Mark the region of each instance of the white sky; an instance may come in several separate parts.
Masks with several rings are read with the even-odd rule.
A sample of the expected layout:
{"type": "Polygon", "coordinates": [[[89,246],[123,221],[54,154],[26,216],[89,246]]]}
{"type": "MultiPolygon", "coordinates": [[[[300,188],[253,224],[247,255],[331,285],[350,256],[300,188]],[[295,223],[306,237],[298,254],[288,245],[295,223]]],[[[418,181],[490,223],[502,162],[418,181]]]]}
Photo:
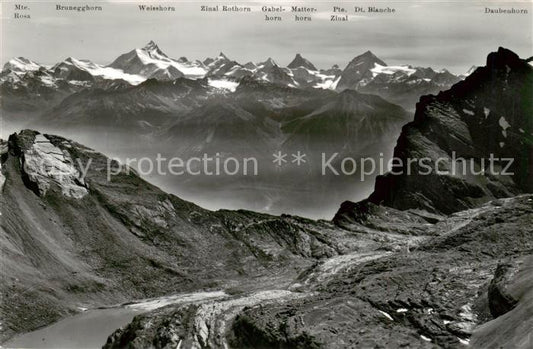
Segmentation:
{"type": "MultiPolygon", "coordinates": [[[[483,65],[487,54],[501,46],[507,47],[525,58],[533,55],[532,40],[533,1],[527,0],[519,2],[463,1],[448,2],[436,1],[413,1],[335,2],[293,1],[284,5],[316,6],[321,13],[309,23],[295,23],[290,13],[284,15],[284,23],[266,23],[259,9],[263,5],[281,4],[281,1],[259,2],[247,2],[257,10],[250,14],[202,13],[198,8],[203,4],[215,5],[216,1],[197,2],[188,1],[156,3],[176,6],[176,12],[162,13],[141,13],[137,5],[151,2],[98,2],[84,1],[79,4],[98,4],[105,9],[101,12],[56,12],[55,4],[71,5],[74,1],[23,1],[31,7],[29,21],[13,19],[14,3],[2,0],[2,41],[1,60],[3,64],[12,57],[23,56],[43,64],[53,64],[70,56],[103,64],[109,64],[119,55],[154,40],[167,55],[176,58],[203,59],[223,51],[227,56],[242,63],[262,61],[269,57],[284,65],[288,64],[297,52],[322,69],[338,63],[342,68],[355,56],[369,49],[389,65],[406,64],[446,68],[456,73],[463,73],[473,65],[483,65]],[[370,5],[395,7],[398,13],[390,15],[353,15],[347,23],[331,23],[328,16],[333,6],[338,5],[350,8],[370,5]],[[484,14],[484,8],[520,8],[529,10],[528,15],[484,14]]],[[[245,1],[235,2],[220,1],[219,5],[246,5],[245,1]]]]}

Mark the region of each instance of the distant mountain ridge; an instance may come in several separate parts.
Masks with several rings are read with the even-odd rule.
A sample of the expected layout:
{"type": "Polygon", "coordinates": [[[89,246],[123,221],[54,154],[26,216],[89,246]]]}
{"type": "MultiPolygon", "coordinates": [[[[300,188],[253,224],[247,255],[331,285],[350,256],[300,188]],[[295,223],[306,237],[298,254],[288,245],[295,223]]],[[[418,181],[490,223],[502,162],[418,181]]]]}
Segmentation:
{"type": "Polygon", "coordinates": [[[214,87],[231,92],[243,77],[250,77],[256,80],[296,88],[315,88],[337,90],[353,89],[362,92],[377,94],[408,109],[413,109],[415,103],[420,94],[438,92],[461,79],[448,72],[437,72],[430,68],[419,68],[408,66],[389,66],[370,51],[356,57],[343,69],[336,65],[327,69],[319,69],[310,61],[298,53],[292,61],[285,67],[278,64],[271,58],[261,63],[250,62],[242,64],[220,53],[217,57],[191,61],[184,57],[173,59],[163,52],[155,42],[151,41],[143,47],[135,49],[121,55],[108,65],[103,65],[70,57],[50,67],[42,65],[22,57],[12,59],[5,64],[0,76],[0,84],[7,94],[21,94],[22,90],[29,94],[36,94],[42,89],[79,91],[84,88],[106,88],[120,84],[126,86],[133,86],[152,78],[160,81],[173,80],[180,78],[195,79],[208,78],[214,87]],[[406,94],[405,90],[409,96],[406,103],[402,103],[406,94]]]}

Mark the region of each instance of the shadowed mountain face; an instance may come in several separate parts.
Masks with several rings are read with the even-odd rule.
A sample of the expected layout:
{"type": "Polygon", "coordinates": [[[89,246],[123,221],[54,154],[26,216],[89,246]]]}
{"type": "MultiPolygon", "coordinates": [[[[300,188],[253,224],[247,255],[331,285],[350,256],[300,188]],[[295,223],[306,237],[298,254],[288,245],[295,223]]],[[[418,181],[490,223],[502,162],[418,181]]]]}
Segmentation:
{"type": "Polygon", "coordinates": [[[351,90],[347,90],[335,96],[309,102],[303,105],[288,109],[285,113],[286,122],[282,126],[283,132],[288,135],[284,145],[288,147],[299,148],[312,151],[329,152],[333,151],[346,153],[353,156],[374,154],[375,151],[383,151],[399,131],[401,127],[409,118],[408,113],[398,106],[390,103],[377,96],[362,94],[351,90]]]}
{"type": "Polygon", "coordinates": [[[280,135],[278,123],[269,117],[268,109],[254,108],[250,111],[246,110],[246,105],[240,105],[229,100],[209,101],[205,106],[198,108],[174,121],[163,134],[164,140],[170,144],[180,144],[175,151],[181,154],[208,153],[206,154],[225,153],[234,154],[243,156],[247,154],[256,156],[268,154],[275,147],[280,135]]]}
{"type": "Polygon", "coordinates": [[[401,161],[396,164],[393,172],[404,174],[396,175],[390,173],[377,179],[375,192],[369,198],[370,202],[401,209],[418,208],[433,212],[450,213],[471,207],[495,198],[512,196],[520,193],[533,191],[533,126],[532,122],[533,106],[531,99],[533,92],[533,68],[511,51],[501,48],[487,57],[487,66],[479,68],[464,81],[455,85],[449,90],[434,96],[424,96],[418,104],[414,121],[404,126],[394,152],[401,161]],[[417,162],[411,163],[411,175],[407,175],[409,158],[417,160],[427,158],[425,164],[433,169],[429,175],[423,175],[428,171],[417,162]],[[491,157],[500,160],[493,160],[491,165],[491,157]]]}
{"type": "Polygon", "coordinates": [[[201,80],[178,79],[171,81],[158,81],[154,79],[150,79],[138,85],[114,90],[94,89],[88,89],[71,95],[47,113],[39,120],[34,123],[39,126],[52,125],[59,128],[73,129],[91,126],[95,128],[100,127],[109,129],[130,130],[140,133],[152,132],[159,127],[167,125],[173,121],[177,115],[187,112],[202,105],[207,96],[211,94],[213,89],[208,86],[206,81],[201,80]]]}

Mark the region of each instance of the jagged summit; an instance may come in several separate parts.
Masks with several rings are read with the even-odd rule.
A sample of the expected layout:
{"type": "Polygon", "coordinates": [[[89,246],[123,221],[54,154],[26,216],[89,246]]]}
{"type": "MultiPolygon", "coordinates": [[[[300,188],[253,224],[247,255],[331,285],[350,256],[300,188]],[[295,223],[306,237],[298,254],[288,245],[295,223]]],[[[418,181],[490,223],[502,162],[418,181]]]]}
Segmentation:
{"type": "Polygon", "coordinates": [[[211,69],[218,69],[220,66],[225,64],[231,61],[223,52],[220,52],[215,58],[207,57],[202,63],[207,66],[211,67],[211,69]]]}
{"type": "Polygon", "coordinates": [[[363,53],[364,54],[359,55],[359,57],[364,57],[362,56],[369,57],[377,57],[372,51],[368,50],[363,53]]]}
{"type": "Polygon", "coordinates": [[[148,42],[142,49],[147,51],[158,50],[159,50],[159,48],[157,44],[152,40],[148,42]]]}
{"type": "Polygon", "coordinates": [[[253,70],[258,67],[257,66],[255,63],[250,61],[251,62],[245,63],[243,67],[250,70],[253,70]]]}
{"type": "Polygon", "coordinates": [[[159,47],[154,41],[149,41],[143,48],[135,50],[135,51],[139,55],[147,54],[149,57],[157,59],[167,59],[169,58],[159,47]]]}
{"type": "Polygon", "coordinates": [[[337,86],[337,90],[352,89],[357,89],[363,79],[368,79],[373,77],[372,69],[376,68],[376,65],[387,66],[385,62],[380,59],[369,50],[364,53],[354,58],[347,66],[344,70],[337,86]]]}
{"type": "Polygon", "coordinates": [[[360,55],[355,57],[351,62],[355,62],[359,63],[360,62],[377,63],[383,66],[387,66],[387,64],[379,58],[372,52],[368,49],[367,51],[360,55]]]}
{"type": "Polygon", "coordinates": [[[467,76],[473,73],[478,67],[476,65],[472,65],[466,73],[465,75],[467,76]]]}
{"type": "Polygon", "coordinates": [[[490,53],[487,57],[486,64],[487,69],[501,69],[508,65],[512,68],[513,66],[522,65],[523,60],[515,53],[508,49],[499,46],[498,51],[490,53]]]}
{"type": "Polygon", "coordinates": [[[24,57],[18,57],[10,60],[6,63],[5,64],[3,68],[4,71],[12,71],[23,72],[39,70],[42,67],[37,63],[32,61],[24,57]]]}
{"type": "MultiPolygon", "coordinates": [[[[83,62],[85,60],[80,60],[74,57],[70,56],[66,58],[63,62],[65,62],[75,64],[79,62],[83,62]]],[[[85,62],[87,62],[86,60],[85,62]]]]}
{"type": "Polygon", "coordinates": [[[303,67],[310,70],[316,71],[317,69],[310,61],[302,57],[300,53],[297,53],[295,57],[291,63],[287,66],[288,68],[293,69],[300,67],[303,67]]]}
{"type": "Polygon", "coordinates": [[[279,65],[270,57],[266,60],[258,65],[264,67],[262,68],[267,68],[277,66],[279,65]]]}

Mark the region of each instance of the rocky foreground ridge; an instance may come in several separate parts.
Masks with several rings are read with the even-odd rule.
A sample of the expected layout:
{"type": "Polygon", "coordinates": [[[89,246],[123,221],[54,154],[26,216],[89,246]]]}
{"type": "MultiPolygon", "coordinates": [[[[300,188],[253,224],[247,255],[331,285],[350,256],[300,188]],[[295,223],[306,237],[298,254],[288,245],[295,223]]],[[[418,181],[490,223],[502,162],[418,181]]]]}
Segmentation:
{"type": "MultiPolygon", "coordinates": [[[[287,216],[278,217],[246,211],[209,211],[161,190],[143,180],[133,170],[123,167],[96,151],[64,138],[26,130],[10,136],[8,141],[2,143],[1,194],[2,219],[0,225],[2,233],[0,239],[2,274],[0,311],[2,315],[2,338],[37,328],[85,308],[192,290],[221,290],[238,286],[244,290],[257,288],[266,283],[284,287],[303,270],[323,259],[370,246],[377,248],[386,237],[369,233],[368,238],[354,240],[351,232],[339,228],[330,222],[287,216]],[[117,173],[108,182],[107,173],[108,166],[117,173]]],[[[403,236],[392,236],[400,243],[403,236]]]]}

